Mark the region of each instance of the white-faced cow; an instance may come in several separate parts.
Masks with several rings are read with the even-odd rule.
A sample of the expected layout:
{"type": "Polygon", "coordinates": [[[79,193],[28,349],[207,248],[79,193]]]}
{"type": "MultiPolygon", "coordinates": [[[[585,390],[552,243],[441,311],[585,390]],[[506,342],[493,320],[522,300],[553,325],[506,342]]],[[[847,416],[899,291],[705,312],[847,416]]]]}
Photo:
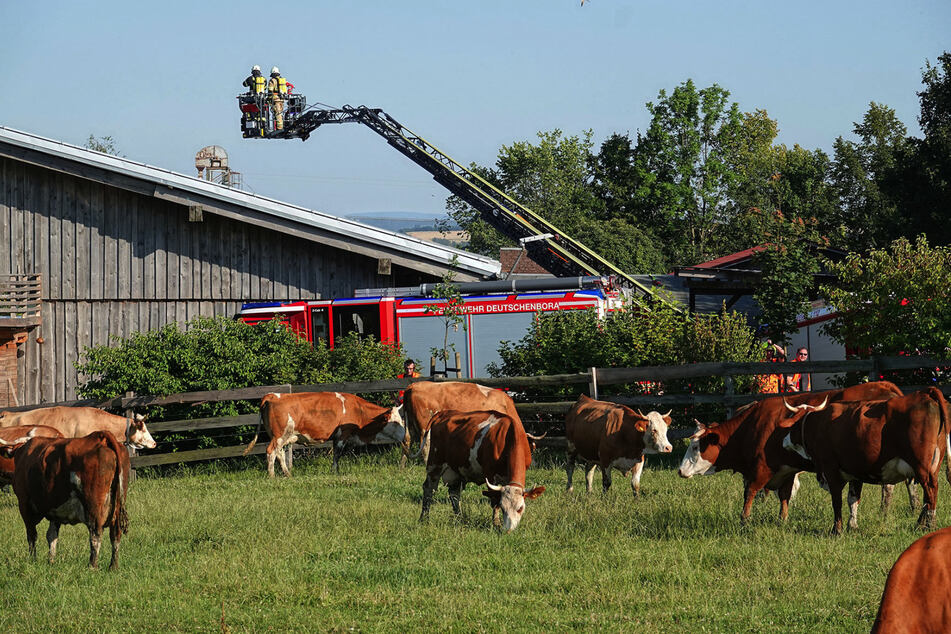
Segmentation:
{"type": "MultiPolygon", "coordinates": [[[[788,516],[788,505],[798,486],[798,472],[812,470],[812,463],[782,447],[787,430],[806,410],[793,413],[788,410],[782,397],[772,397],[741,410],[736,416],[726,422],[709,425],[698,424],[698,430],[693,436],[678,471],[681,476],[687,478],[700,474],[707,475],[728,470],[742,474],[744,482],[744,504],[740,520],[745,522],[749,518],[755,496],[762,489],[776,490],[780,499],[780,519],[785,520],[788,516]]],[[[823,403],[866,400],[880,400],[900,395],[901,391],[892,383],[883,381],[862,384],[838,390],[814,394],[801,394],[788,397],[788,402],[797,407],[804,406],[815,407],[823,403]]]]}
{"type": "MultiPolygon", "coordinates": [[[[267,465],[269,476],[274,477],[274,462],[277,457],[285,475],[290,476],[283,449],[292,443],[309,444],[318,444],[329,441],[333,443],[333,470],[339,473],[339,458],[346,446],[359,446],[369,444],[375,440],[405,443],[406,429],[401,416],[401,407],[386,407],[377,405],[352,394],[333,392],[285,394],[272,393],[265,396],[260,403],[260,425],[268,430],[271,440],[267,448],[267,465]]],[[[244,452],[246,456],[255,445],[260,432],[260,428],[244,452]]]]}
{"type": "MultiPolygon", "coordinates": [[[[53,428],[44,426],[14,426],[10,427],[0,428],[0,441],[9,444],[22,444],[35,437],[62,438],[63,436],[59,431],[53,428]]],[[[0,455],[0,485],[6,485],[11,484],[15,465],[13,458],[0,455]]]]}
{"type": "Polygon", "coordinates": [[[493,509],[493,524],[506,532],[514,530],[522,519],[526,500],[534,499],[544,492],[545,487],[535,487],[526,491],[525,474],[532,460],[529,439],[519,420],[497,411],[465,412],[446,410],[435,415],[426,434],[432,443],[423,488],[421,522],[428,514],[434,493],[441,478],[448,485],[451,504],[455,513],[460,514],[460,495],[466,483],[486,484],[490,490],[482,492],[488,498],[493,509]]]}
{"type": "Polygon", "coordinates": [[[607,491],[612,484],[611,469],[617,469],[625,473],[631,472],[631,485],[635,496],[639,496],[640,480],[645,460],[643,454],[672,452],[672,447],[667,438],[667,431],[671,421],[669,413],[662,415],[654,410],[645,415],[626,406],[600,401],[581,395],[566,417],[567,457],[567,491],[573,491],[572,478],[576,460],[580,457],[585,464],[586,491],[591,492],[595,467],[601,467],[603,491],[607,491]]]}
{"type": "Polygon", "coordinates": [[[409,443],[419,441],[421,453],[425,464],[430,448],[424,438],[435,414],[445,410],[466,411],[499,411],[521,422],[512,399],[503,391],[473,383],[459,382],[442,382],[420,381],[412,384],[406,391],[404,397],[404,408],[407,428],[410,434],[404,448],[405,455],[409,455],[409,443]]]}
{"type": "Polygon", "coordinates": [[[871,634],[907,634],[940,633],[951,631],[951,526],[926,535],[911,544],[900,556],[889,573],[876,619],[871,634]]]}
{"type": "Polygon", "coordinates": [[[109,527],[112,550],[110,569],[118,568],[118,551],[121,538],[128,528],[128,518],[125,507],[130,465],[128,452],[108,432],[98,431],[82,438],[33,438],[22,444],[4,446],[0,451],[15,460],[13,487],[26,529],[30,555],[36,557],[37,524],[44,519],[50,520],[47,535],[50,563],[54,561],[59,530],[62,524],[85,524],[89,531],[91,567],[97,567],[103,529],[109,527]]]}
{"type": "MultiPolygon", "coordinates": [[[[829,489],[834,513],[833,533],[842,533],[842,490],[846,482],[856,482],[856,497],[850,496],[850,507],[857,505],[862,483],[888,484],[913,478],[922,486],[924,503],[918,519],[919,526],[934,527],[939,467],[948,450],[949,434],[947,404],[939,389],[931,387],[915,393],[882,401],[832,404],[824,410],[810,413],[796,422],[784,437],[783,447],[815,465],[811,469],[822,475],[829,489]]],[[[851,508],[852,518],[857,514],[857,508],[851,508]]]]}
{"type": "Polygon", "coordinates": [[[0,427],[36,425],[41,425],[57,429],[67,438],[78,438],[83,437],[95,431],[106,431],[112,434],[120,443],[124,443],[136,449],[154,449],[156,444],[145,424],[143,415],[137,414],[132,418],[114,415],[94,407],[70,407],[57,406],[20,412],[11,412],[7,411],[0,413],[0,427]]]}

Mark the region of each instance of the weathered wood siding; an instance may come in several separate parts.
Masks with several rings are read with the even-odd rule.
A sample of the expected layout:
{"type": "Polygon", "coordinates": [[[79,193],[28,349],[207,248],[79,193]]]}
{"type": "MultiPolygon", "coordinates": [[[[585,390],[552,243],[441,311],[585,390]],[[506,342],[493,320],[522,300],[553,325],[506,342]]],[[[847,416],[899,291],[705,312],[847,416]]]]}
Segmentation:
{"type": "Polygon", "coordinates": [[[43,323],[22,347],[18,390],[21,404],[77,399],[75,366],[85,346],[108,344],[111,337],[152,330],[171,322],[182,323],[197,316],[233,315],[244,301],[309,299],[350,295],[354,288],[413,284],[434,279],[394,265],[392,276],[377,275],[377,260],[207,213],[201,222],[189,222],[188,207],[10,159],[0,158],[0,273],[41,273],[43,292],[43,323]],[[35,342],[39,335],[46,343],[35,342]]]}

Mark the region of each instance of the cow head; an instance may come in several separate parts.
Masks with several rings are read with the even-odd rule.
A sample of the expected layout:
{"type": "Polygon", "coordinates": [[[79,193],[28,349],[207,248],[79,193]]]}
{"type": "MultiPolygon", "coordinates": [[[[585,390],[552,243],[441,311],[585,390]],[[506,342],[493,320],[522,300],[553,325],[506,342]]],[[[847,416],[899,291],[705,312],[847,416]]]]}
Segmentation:
{"type": "Polygon", "coordinates": [[[532,454],[536,450],[538,442],[545,438],[547,431],[540,436],[536,436],[525,432],[529,442],[530,451],[532,454]]]}
{"type": "Polygon", "coordinates": [[[505,486],[495,485],[486,480],[489,491],[483,491],[483,495],[488,497],[493,509],[497,508],[501,510],[502,516],[502,522],[501,529],[507,533],[516,529],[525,510],[525,501],[537,498],[545,491],[545,486],[537,486],[527,490],[520,486],[511,483],[505,486]]]}
{"type": "Polygon", "coordinates": [[[390,440],[401,445],[405,441],[408,431],[403,418],[404,407],[402,404],[391,409],[386,424],[377,436],[377,440],[390,440]]]}
{"type": "Polygon", "coordinates": [[[126,435],[125,443],[133,448],[138,449],[146,448],[151,449],[155,448],[157,444],[146,427],[145,422],[145,416],[141,414],[136,414],[131,418],[127,418],[126,435]]]}
{"type": "Polygon", "coordinates": [[[644,453],[670,453],[673,449],[667,437],[667,432],[671,421],[670,414],[672,410],[662,415],[655,411],[651,411],[646,415],[637,410],[637,414],[641,418],[635,422],[635,429],[639,432],[643,433],[645,446],[644,453]]]}
{"type": "Polygon", "coordinates": [[[7,458],[12,458],[15,451],[21,447],[25,443],[34,437],[35,431],[34,427],[26,436],[15,439],[11,441],[5,441],[0,437],[0,457],[7,458]]]}
{"type": "Polygon", "coordinates": [[[716,430],[716,425],[707,426],[695,419],[697,430],[690,438],[690,443],[685,453],[678,471],[680,477],[689,478],[697,474],[710,475],[716,472],[715,464],[720,452],[721,447],[719,435],[716,430]]]}
{"type": "Polygon", "coordinates": [[[828,405],[828,395],[821,404],[817,406],[812,406],[807,404],[803,404],[798,406],[792,406],[783,397],[783,402],[785,406],[793,415],[781,423],[783,427],[792,427],[789,433],[783,438],[782,447],[788,451],[795,452],[805,459],[811,461],[812,459],[808,453],[805,446],[805,441],[804,426],[807,415],[812,412],[822,411],[828,405]]]}

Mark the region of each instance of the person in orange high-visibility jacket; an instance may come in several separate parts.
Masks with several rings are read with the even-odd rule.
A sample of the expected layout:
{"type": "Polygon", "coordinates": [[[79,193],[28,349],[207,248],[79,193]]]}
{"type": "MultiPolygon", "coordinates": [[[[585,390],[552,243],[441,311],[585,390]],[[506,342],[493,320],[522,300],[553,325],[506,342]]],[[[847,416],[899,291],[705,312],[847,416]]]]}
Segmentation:
{"type": "Polygon", "coordinates": [[[272,110],[274,114],[275,122],[275,130],[283,130],[283,122],[284,102],[287,95],[287,82],[280,74],[279,67],[275,66],[271,68],[270,78],[268,81],[268,92],[272,110]]]}
{"type": "MultiPolygon", "coordinates": [[[[758,385],[760,393],[779,393],[784,391],[785,383],[785,377],[781,374],[769,374],[767,375],[759,375],[758,385]]],[[[785,350],[780,346],[769,341],[767,341],[766,361],[773,362],[785,362],[786,358],[785,350]]]]}
{"type": "MultiPolygon", "coordinates": [[[[409,359],[404,362],[404,372],[396,376],[396,378],[417,378],[421,376],[419,372],[416,371],[416,365],[414,360],[409,359]]],[[[404,400],[404,395],[405,391],[400,390],[397,397],[397,405],[402,404],[404,400]]]]}
{"type": "MultiPolygon", "coordinates": [[[[795,373],[787,377],[787,391],[792,392],[806,392],[811,391],[811,375],[807,373],[795,373]]],[[[797,356],[790,362],[807,362],[809,356],[807,348],[801,346],[797,351],[797,356]]]]}

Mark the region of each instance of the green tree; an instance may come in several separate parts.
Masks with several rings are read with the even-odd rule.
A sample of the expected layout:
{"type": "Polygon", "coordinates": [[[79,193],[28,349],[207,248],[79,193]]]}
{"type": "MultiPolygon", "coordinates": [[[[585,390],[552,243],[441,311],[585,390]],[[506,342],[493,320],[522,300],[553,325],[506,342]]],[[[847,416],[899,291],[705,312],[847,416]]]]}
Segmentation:
{"type": "Polygon", "coordinates": [[[768,325],[772,340],[776,342],[788,342],[791,334],[797,330],[797,315],[808,313],[814,284],[814,274],[820,270],[819,257],[816,252],[816,246],[825,246],[825,241],[816,230],[814,221],[806,221],[799,217],[789,218],[779,211],[765,215],[764,247],[756,255],[755,260],[762,276],[753,297],[761,308],[761,322],[768,325]]]}
{"type": "Polygon", "coordinates": [[[836,285],[822,286],[822,292],[836,308],[838,315],[826,328],[826,332],[841,343],[864,354],[892,355],[917,352],[947,359],[951,345],[951,295],[947,292],[951,285],[951,246],[931,247],[925,236],[919,236],[914,243],[905,238],[896,239],[887,248],[871,250],[867,255],[852,253],[844,261],[830,266],[830,271],[838,277],[836,285]]]}
{"type": "Polygon", "coordinates": [[[112,136],[95,137],[94,135],[90,134],[83,146],[87,149],[112,155],[122,157],[124,157],[116,146],[116,143],[112,136]]]}
{"type": "Polygon", "coordinates": [[[897,118],[894,110],[884,105],[872,102],[861,123],[855,123],[853,131],[858,138],[857,142],[838,137],[834,144],[834,161],[830,176],[831,184],[838,200],[835,222],[843,239],[840,246],[852,250],[861,251],[883,246],[902,232],[898,204],[893,195],[899,159],[908,152],[907,129],[897,118]]]}
{"type": "Polygon", "coordinates": [[[634,177],[634,216],[627,220],[636,227],[650,227],[667,248],[667,260],[677,264],[693,264],[715,256],[714,233],[728,218],[732,205],[728,194],[738,177],[732,159],[743,129],[741,116],[736,103],[728,103],[729,92],[716,84],[699,90],[689,78],[669,94],[661,89],[657,102],[646,104],[651,116],[651,123],[645,134],[639,136],[632,154],[634,177]]]}

